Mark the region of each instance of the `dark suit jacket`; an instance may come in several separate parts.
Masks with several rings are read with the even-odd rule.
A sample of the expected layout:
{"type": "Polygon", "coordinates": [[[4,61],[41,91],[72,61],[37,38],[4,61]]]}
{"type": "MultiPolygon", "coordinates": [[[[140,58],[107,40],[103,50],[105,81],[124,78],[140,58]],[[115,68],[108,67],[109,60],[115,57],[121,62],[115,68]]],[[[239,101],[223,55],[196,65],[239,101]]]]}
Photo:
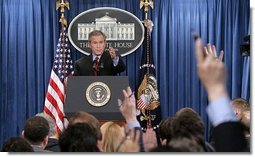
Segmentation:
{"type": "Polygon", "coordinates": [[[56,139],[52,138],[48,138],[48,143],[46,147],[45,146],[45,150],[47,150],[55,152],[60,152],[60,150],[59,141],[56,139]]]}
{"type": "Polygon", "coordinates": [[[214,128],[213,129],[213,138],[215,142],[215,150],[218,152],[238,152],[249,151],[247,145],[247,144],[244,133],[245,129],[243,125],[239,122],[227,122],[220,124],[214,128]]]}
{"type": "MultiPolygon", "coordinates": [[[[104,52],[101,56],[100,60],[99,61],[99,69],[98,76],[116,75],[119,73],[124,71],[125,69],[125,65],[120,56],[119,57],[119,61],[117,66],[115,67],[114,68],[113,62],[109,53],[110,52],[104,52]]],[[[93,56],[92,54],[88,56],[85,56],[75,62],[74,75],[75,76],[92,76],[94,75],[93,66],[93,56]]]]}

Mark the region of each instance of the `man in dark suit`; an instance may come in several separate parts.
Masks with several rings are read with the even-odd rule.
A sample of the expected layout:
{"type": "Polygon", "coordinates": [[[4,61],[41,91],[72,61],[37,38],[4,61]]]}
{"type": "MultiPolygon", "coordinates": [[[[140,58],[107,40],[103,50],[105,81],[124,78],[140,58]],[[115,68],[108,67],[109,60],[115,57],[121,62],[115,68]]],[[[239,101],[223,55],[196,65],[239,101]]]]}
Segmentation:
{"type": "Polygon", "coordinates": [[[104,33],[98,30],[93,30],[89,35],[89,48],[90,46],[92,52],[90,56],[85,56],[82,58],[76,61],[75,64],[74,76],[97,76],[112,75],[116,75],[119,73],[123,72],[125,69],[125,65],[120,56],[117,56],[114,49],[111,47],[109,47],[109,52],[105,51],[106,43],[106,37],[104,33]]]}
{"type": "Polygon", "coordinates": [[[47,146],[46,144],[45,150],[47,150],[55,152],[60,152],[59,142],[58,139],[58,135],[56,131],[56,124],[55,122],[49,115],[42,112],[35,115],[41,117],[42,117],[47,120],[47,121],[49,125],[49,132],[48,137],[49,135],[47,146]]]}

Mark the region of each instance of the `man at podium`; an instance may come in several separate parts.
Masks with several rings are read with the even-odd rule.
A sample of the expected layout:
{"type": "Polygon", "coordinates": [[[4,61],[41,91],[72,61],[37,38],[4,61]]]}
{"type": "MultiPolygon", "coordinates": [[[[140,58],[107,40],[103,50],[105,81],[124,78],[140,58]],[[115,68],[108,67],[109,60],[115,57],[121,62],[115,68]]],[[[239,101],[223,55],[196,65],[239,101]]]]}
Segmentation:
{"type": "Polygon", "coordinates": [[[89,56],[85,56],[75,62],[74,75],[75,76],[99,76],[116,75],[119,73],[123,72],[126,68],[124,63],[120,56],[116,55],[115,50],[111,47],[109,47],[109,52],[105,51],[106,45],[106,38],[105,34],[101,31],[97,30],[95,30],[89,33],[89,46],[92,52],[89,56]]]}

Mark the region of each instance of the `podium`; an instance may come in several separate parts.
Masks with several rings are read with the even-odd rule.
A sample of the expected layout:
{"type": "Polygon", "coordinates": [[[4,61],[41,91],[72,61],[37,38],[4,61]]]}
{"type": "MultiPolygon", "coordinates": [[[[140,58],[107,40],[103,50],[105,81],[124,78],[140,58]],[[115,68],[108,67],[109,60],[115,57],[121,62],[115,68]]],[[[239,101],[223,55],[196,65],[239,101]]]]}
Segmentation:
{"type": "Polygon", "coordinates": [[[66,100],[64,106],[65,115],[66,115],[68,119],[75,113],[80,111],[84,111],[89,113],[93,115],[102,123],[109,121],[113,121],[121,125],[125,123],[125,121],[122,115],[119,110],[117,99],[123,99],[123,94],[122,90],[127,88],[129,85],[128,76],[73,76],[68,78],[67,85],[66,100]]]}

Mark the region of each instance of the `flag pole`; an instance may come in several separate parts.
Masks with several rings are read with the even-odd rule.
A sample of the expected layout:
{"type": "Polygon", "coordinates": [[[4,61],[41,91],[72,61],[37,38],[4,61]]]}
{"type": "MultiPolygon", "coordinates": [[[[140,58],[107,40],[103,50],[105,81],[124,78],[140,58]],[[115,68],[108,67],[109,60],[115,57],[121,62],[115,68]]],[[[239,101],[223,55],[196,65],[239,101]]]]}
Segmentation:
{"type": "MultiPolygon", "coordinates": [[[[63,29],[68,29],[66,28],[67,26],[67,21],[65,17],[65,9],[66,7],[69,11],[70,10],[69,3],[67,0],[57,0],[56,3],[56,10],[60,10],[61,16],[59,20],[59,21],[61,24],[61,32],[62,34],[66,31],[63,29]]],[[[63,58],[64,71],[66,71],[66,54],[63,50],[62,54],[64,59],[63,58]]],[[[66,43],[64,35],[62,35],[61,40],[62,42],[61,46],[64,51],[65,49],[65,45],[66,43]]],[[[67,76],[66,72],[65,74],[64,72],[64,78],[68,77],[67,76]]]]}
{"type": "MultiPolygon", "coordinates": [[[[141,10],[144,6],[144,10],[145,18],[143,22],[146,30],[145,33],[146,31],[146,36],[145,40],[146,40],[145,42],[147,43],[146,53],[147,63],[146,61],[147,65],[151,64],[150,63],[150,54],[149,50],[150,52],[149,46],[150,48],[150,34],[152,30],[153,23],[152,21],[148,19],[148,14],[149,8],[153,9],[153,0],[140,0],[140,8],[141,10]]],[[[152,128],[151,121],[151,116],[149,108],[147,111],[146,109],[148,117],[147,124],[147,128],[152,128]]],[[[150,73],[150,68],[151,67],[147,66],[146,71],[146,77],[148,77],[150,73]]]]}
{"type": "MultiPolygon", "coordinates": [[[[149,8],[150,6],[152,10],[153,8],[153,0],[140,0],[140,9],[144,7],[145,20],[143,21],[144,25],[147,30],[146,33],[147,33],[146,35],[146,39],[147,45],[149,48],[150,44],[150,40],[149,40],[150,38],[149,37],[152,30],[153,23],[152,21],[148,19],[148,14],[149,8]]],[[[147,49],[146,55],[147,57],[147,64],[151,63],[150,62],[149,49],[148,47],[147,49]]],[[[149,70],[150,68],[151,67],[147,66],[147,74],[151,73],[150,72],[149,70]]]]}

